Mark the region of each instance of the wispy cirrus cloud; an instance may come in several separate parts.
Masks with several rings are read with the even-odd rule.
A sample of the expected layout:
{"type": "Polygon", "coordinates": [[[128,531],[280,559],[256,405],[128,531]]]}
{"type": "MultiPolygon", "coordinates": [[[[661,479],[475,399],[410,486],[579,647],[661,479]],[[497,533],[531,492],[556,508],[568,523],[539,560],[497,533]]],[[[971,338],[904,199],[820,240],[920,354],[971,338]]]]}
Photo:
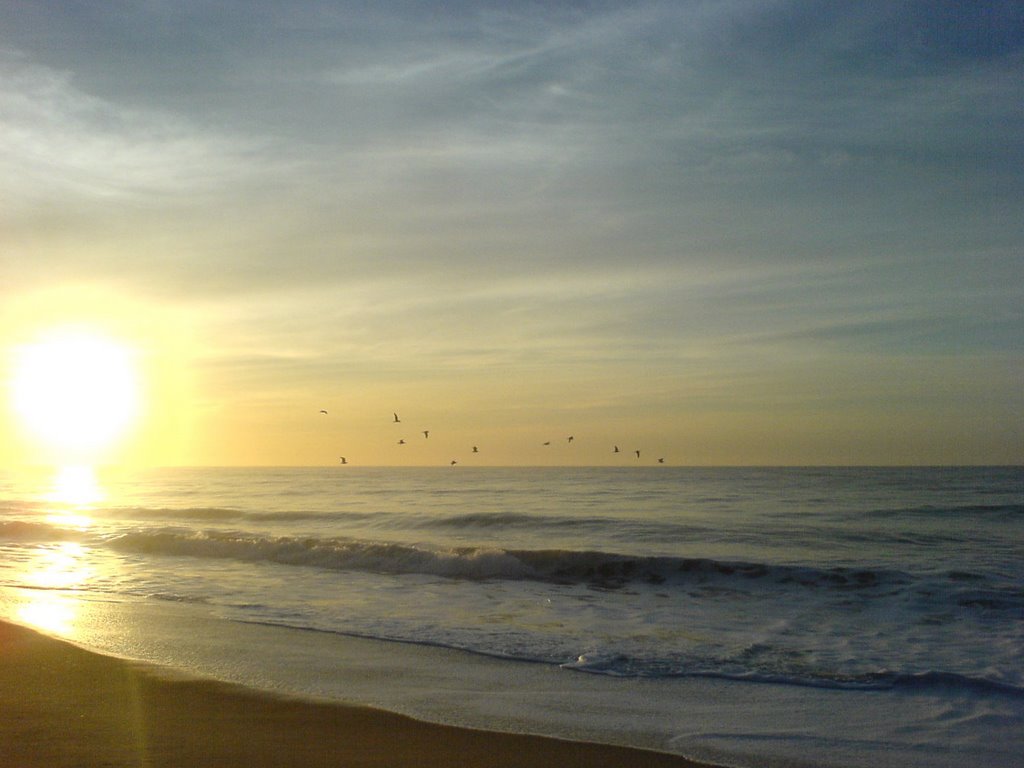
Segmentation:
{"type": "Polygon", "coordinates": [[[113,103],[88,94],[77,87],[72,74],[31,62],[25,55],[7,51],[0,58],[0,155],[5,201],[8,206],[69,197],[127,199],[137,196],[200,192],[248,174],[260,143],[235,136],[219,135],[196,126],[182,116],[113,103]]]}
{"type": "Polygon", "coordinates": [[[264,388],[278,370],[290,396],[301,383],[386,371],[390,382],[446,379],[454,387],[502,388],[517,371],[529,370],[585,396],[575,401],[640,410],[652,402],[682,418],[695,400],[741,411],[807,399],[840,409],[873,398],[913,401],[912,370],[948,372],[962,401],[996,403],[1001,420],[1021,402],[1010,388],[960,360],[979,354],[1004,373],[1021,357],[1024,173],[1024,11],[1015,3],[902,2],[897,4],[748,0],[720,2],[436,3],[258,2],[241,7],[221,4],[30,5],[0,8],[0,189],[4,196],[5,284],[16,288],[62,276],[121,284],[166,303],[187,305],[207,320],[208,364],[264,388]]]}

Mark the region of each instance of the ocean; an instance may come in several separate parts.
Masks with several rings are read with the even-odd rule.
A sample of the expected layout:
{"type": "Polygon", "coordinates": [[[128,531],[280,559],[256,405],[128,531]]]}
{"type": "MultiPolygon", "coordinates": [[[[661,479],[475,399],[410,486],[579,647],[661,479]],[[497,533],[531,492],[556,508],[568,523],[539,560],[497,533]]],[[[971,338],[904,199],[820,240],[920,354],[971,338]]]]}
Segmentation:
{"type": "Polygon", "coordinates": [[[109,653],[283,693],[378,706],[433,721],[647,747],[741,768],[1024,765],[1024,468],[363,468],[349,465],[323,468],[178,468],[131,473],[9,472],[0,476],[0,617],[109,653]]]}

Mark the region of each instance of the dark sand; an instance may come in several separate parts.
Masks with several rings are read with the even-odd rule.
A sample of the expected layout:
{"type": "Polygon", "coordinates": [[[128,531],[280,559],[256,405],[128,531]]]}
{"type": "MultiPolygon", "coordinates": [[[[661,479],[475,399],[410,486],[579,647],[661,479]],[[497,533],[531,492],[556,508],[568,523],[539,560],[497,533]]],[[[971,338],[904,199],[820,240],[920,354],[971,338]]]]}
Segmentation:
{"type": "Polygon", "coordinates": [[[619,747],[434,725],[374,709],[284,698],[216,682],[178,678],[131,662],[97,654],[0,621],[0,766],[7,768],[163,767],[344,766],[432,767],[437,766],[596,768],[603,766],[697,768],[698,764],[677,756],[619,747]]]}

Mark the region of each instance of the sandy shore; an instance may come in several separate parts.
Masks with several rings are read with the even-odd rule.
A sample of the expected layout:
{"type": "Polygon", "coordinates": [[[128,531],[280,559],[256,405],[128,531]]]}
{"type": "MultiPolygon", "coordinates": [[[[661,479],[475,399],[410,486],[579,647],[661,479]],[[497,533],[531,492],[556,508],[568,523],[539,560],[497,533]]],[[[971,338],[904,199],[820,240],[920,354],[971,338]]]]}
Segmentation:
{"type": "Polygon", "coordinates": [[[49,768],[93,766],[158,768],[162,766],[375,766],[428,768],[432,766],[555,767],[637,766],[695,768],[699,765],[676,756],[639,750],[531,736],[495,733],[429,724],[403,716],[367,708],[286,699],[216,682],[176,678],[154,669],[86,651],[17,626],[0,623],[0,767],[49,768]]]}

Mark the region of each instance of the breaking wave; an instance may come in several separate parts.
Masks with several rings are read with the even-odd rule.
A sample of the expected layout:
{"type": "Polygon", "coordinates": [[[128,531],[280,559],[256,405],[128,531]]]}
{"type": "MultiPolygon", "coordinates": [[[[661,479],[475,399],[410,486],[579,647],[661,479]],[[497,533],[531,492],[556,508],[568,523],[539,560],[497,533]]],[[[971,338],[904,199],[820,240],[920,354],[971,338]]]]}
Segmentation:
{"type": "Polygon", "coordinates": [[[880,569],[818,568],[665,556],[634,556],[598,551],[504,549],[483,547],[428,548],[406,544],[339,538],[266,537],[219,531],[188,532],[166,529],[157,531],[139,531],[111,537],[105,543],[119,551],[152,555],[218,558],[345,571],[361,571],[390,574],[418,574],[469,580],[531,580],[562,584],[587,584],[613,588],[634,584],[696,584],[725,580],[744,582],[769,581],[777,584],[851,591],[894,588],[912,581],[908,574],[880,569]]]}
{"type": "Polygon", "coordinates": [[[81,529],[50,524],[42,522],[13,520],[11,521],[0,522],[0,541],[36,542],[82,540],[87,534],[81,529]]]}
{"type": "MultiPolygon", "coordinates": [[[[727,591],[820,590],[873,597],[913,591],[930,603],[935,599],[951,606],[987,611],[1024,610],[1024,590],[985,574],[959,569],[924,577],[900,570],[875,567],[819,567],[674,556],[642,556],[595,550],[525,549],[478,546],[437,547],[361,539],[261,535],[230,530],[192,530],[186,527],[137,528],[121,533],[35,521],[0,521],[0,542],[23,543],[72,541],[131,555],[211,559],[391,575],[417,575],[472,581],[505,580],[618,589],[629,587],[682,588],[701,594],[718,589],[727,591]]],[[[191,510],[191,515],[207,514],[223,520],[227,509],[191,510]]]]}

